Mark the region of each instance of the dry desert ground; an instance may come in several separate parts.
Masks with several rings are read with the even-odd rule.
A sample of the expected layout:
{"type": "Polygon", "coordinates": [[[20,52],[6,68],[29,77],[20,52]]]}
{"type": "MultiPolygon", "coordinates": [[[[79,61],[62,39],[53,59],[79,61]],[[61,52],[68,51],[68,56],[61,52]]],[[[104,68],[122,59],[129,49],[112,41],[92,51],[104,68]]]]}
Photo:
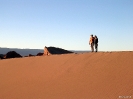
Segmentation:
{"type": "Polygon", "coordinates": [[[0,60],[0,99],[128,99],[126,98],[131,99],[133,98],[133,52],[127,51],[123,52],[100,52],[96,53],[70,54],[56,55],[31,57],[19,58],[8,59],[0,60]]]}

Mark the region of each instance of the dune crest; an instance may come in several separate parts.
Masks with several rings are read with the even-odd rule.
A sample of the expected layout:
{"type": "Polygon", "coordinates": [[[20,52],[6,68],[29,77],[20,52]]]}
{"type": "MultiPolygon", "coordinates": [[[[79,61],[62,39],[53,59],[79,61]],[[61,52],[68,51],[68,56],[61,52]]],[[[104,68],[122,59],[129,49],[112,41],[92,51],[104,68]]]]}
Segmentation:
{"type": "Polygon", "coordinates": [[[119,99],[124,97],[129,96],[129,98],[133,98],[133,62],[133,52],[99,52],[97,53],[72,54],[54,55],[52,55],[44,57],[42,56],[19,58],[14,59],[0,60],[0,99],[119,99]]]}

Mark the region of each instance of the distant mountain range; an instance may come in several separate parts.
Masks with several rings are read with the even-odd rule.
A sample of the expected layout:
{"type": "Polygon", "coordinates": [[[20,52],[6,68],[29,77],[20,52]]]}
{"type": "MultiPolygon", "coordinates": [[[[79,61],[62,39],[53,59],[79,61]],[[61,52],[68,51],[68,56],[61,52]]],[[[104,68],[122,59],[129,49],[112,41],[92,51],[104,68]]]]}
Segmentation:
{"type": "MultiPolygon", "coordinates": [[[[44,51],[44,49],[26,49],[12,48],[1,48],[0,46],[0,54],[5,54],[10,51],[15,51],[21,55],[24,56],[30,55],[28,54],[37,55],[39,53],[43,53],[44,51]]],[[[91,52],[89,51],[81,51],[69,50],[75,53],[82,53],[91,52]]]]}

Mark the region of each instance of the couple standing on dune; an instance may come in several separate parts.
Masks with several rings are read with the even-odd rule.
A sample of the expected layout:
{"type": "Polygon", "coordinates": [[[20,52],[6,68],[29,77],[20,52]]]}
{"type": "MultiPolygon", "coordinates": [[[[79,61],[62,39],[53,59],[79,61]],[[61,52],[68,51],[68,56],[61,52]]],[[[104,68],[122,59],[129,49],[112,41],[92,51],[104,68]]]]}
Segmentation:
{"type": "Polygon", "coordinates": [[[95,52],[99,51],[98,50],[98,39],[96,35],[95,34],[94,38],[92,34],[89,41],[90,48],[91,46],[91,51],[94,52],[94,45],[95,47],[95,52]]]}

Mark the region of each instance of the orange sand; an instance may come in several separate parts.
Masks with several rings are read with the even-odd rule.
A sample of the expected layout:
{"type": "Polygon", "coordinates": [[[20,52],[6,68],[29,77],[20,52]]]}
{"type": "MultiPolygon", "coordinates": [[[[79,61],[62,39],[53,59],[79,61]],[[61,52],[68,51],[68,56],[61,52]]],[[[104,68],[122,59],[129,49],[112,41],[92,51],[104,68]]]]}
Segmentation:
{"type": "Polygon", "coordinates": [[[122,99],[125,96],[130,96],[130,98],[133,98],[133,52],[99,52],[97,53],[72,54],[62,55],[40,56],[32,57],[20,58],[0,60],[0,99],[120,99],[120,95],[122,99]]]}

